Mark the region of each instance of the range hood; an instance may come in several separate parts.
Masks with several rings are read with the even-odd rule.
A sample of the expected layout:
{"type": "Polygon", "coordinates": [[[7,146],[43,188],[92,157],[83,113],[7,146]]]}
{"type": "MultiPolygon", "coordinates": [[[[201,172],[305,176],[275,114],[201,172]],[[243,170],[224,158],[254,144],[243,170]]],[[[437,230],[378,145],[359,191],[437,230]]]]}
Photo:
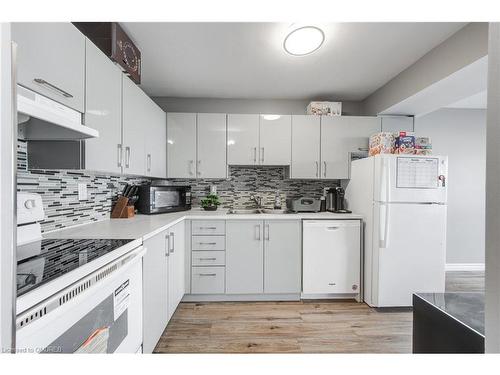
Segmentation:
{"type": "Polygon", "coordinates": [[[82,114],[77,111],[39,94],[33,91],[17,85],[17,108],[20,137],[29,140],[77,140],[91,138],[95,138],[99,136],[98,131],[82,124],[82,114]]]}

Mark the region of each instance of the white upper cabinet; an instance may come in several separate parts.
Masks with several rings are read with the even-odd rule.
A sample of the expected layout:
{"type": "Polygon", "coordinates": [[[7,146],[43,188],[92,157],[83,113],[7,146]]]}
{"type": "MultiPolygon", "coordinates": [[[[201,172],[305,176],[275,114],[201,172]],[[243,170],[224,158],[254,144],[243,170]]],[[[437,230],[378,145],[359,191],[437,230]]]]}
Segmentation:
{"type": "Polygon", "coordinates": [[[382,131],[387,132],[400,133],[398,132],[403,131],[414,132],[414,117],[410,116],[380,116],[381,122],[382,131]]]}
{"type": "Polygon", "coordinates": [[[147,176],[159,178],[166,178],[167,174],[167,136],[166,113],[149,98],[149,103],[145,126],[147,127],[145,137],[146,163],[145,167],[147,176]]]}
{"type": "Polygon", "coordinates": [[[122,109],[123,155],[123,173],[127,174],[142,175],[146,174],[145,132],[144,119],[148,117],[147,112],[150,107],[148,105],[150,100],[140,88],[126,76],[122,75],[123,88],[122,95],[123,105],[122,109]]]}
{"type": "Polygon", "coordinates": [[[290,178],[316,179],[320,178],[320,117],[309,115],[292,115],[292,153],[290,173],[290,178]]]}
{"type": "Polygon", "coordinates": [[[84,109],[85,73],[85,37],[71,23],[12,23],[12,38],[18,44],[17,55],[18,66],[17,79],[19,84],[83,113],[84,109]]]}
{"type": "Polygon", "coordinates": [[[85,124],[99,131],[99,137],[85,140],[85,168],[89,170],[116,173],[122,173],[122,121],[121,117],[122,73],[93,43],[87,40],[86,53],[86,76],[85,124]]]}
{"type": "Polygon", "coordinates": [[[260,139],[258,156],[260,165],[290,165],[291,161],[291,115],[260,115],[260,126],[259,139],[260,139]]]}
{"type": "Polygon", "coordinates": [[[228,165],[258,165],[259,155],[259,115],[251,114],[227,114],[227,127],[228,131],[227,136],[227,141],[228,165]]]}
{"type": "Polygon", "coordinates": [[[226,154],[226,114],[210,113],[197,113],[197,162],[196,169],[197,177],[202,178],[226,178],[227,173],[226,154]]]}
{"type": "Polygon", "coordinates": [[[167,116],[167,174],[169,178],[196,178],[196,113],[168,113],[167,116]]]}
{"type": "Polygon", "coordinates": [[[368,142],[371,135],[380,131],[380,118],[374,117],[342,116],[323,116],[321,119],[321,178],[326,179],[349,179],[350,157],[352,152],[368,151],[368,142]]]}

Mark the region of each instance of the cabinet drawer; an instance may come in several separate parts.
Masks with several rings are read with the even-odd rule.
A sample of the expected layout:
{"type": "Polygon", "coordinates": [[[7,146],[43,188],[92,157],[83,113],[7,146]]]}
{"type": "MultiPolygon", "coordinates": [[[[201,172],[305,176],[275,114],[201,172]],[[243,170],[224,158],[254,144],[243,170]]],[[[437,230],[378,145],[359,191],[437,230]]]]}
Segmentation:
{"type": "Polygon", "coordinates": [[[192,220],[192,235],[225,235],[225,221],[218,221],[196,220],[192,220]]]}
{"type": "Polygon", "coordinates": [[[192,251],[192,266],[225,266],[225,251],[192,251]]]}
{"type": "Polygon", "coordinates": [[[221,294],[225,293],[225,267],[192,267],[192,273],[191,294],[221,294]]]}
{"type": "Polygon", "coordinates": [[[200,251],[207,250],[225,250],[225,236],[192,236],[192,250],[196,250],[200,251]]]}

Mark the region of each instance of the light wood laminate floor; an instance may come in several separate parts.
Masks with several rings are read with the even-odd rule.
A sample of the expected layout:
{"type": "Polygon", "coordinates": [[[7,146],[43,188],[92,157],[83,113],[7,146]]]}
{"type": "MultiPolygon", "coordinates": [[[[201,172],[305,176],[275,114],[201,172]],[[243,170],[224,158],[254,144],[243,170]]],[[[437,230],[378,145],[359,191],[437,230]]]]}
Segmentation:
{"type": "MultiPolygon", "coordinates": [[[[181,303],[157,345],[155,352],[160,353],[411,353],[412,314],[410,309],[372,309],[365,304],[352,301],[301,301],[299,302],[226,302],[204,303],[181,303]]],[[[484,272],[449,272],[447,276],[446,291],[484,291],[484,272]]]]}

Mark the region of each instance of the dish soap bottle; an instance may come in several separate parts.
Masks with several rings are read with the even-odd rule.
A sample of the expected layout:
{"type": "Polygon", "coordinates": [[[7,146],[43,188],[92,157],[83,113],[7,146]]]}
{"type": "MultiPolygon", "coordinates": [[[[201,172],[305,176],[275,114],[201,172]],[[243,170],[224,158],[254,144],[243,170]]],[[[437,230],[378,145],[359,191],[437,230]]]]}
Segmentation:
{"type": "Polygon", "coordinates": [[[276,191],[274,203],[274,209],[277,210],[281,210],[282,206],[281,205],[281,200],[279,192],[279,191],[280,190],[276,191]]]}

